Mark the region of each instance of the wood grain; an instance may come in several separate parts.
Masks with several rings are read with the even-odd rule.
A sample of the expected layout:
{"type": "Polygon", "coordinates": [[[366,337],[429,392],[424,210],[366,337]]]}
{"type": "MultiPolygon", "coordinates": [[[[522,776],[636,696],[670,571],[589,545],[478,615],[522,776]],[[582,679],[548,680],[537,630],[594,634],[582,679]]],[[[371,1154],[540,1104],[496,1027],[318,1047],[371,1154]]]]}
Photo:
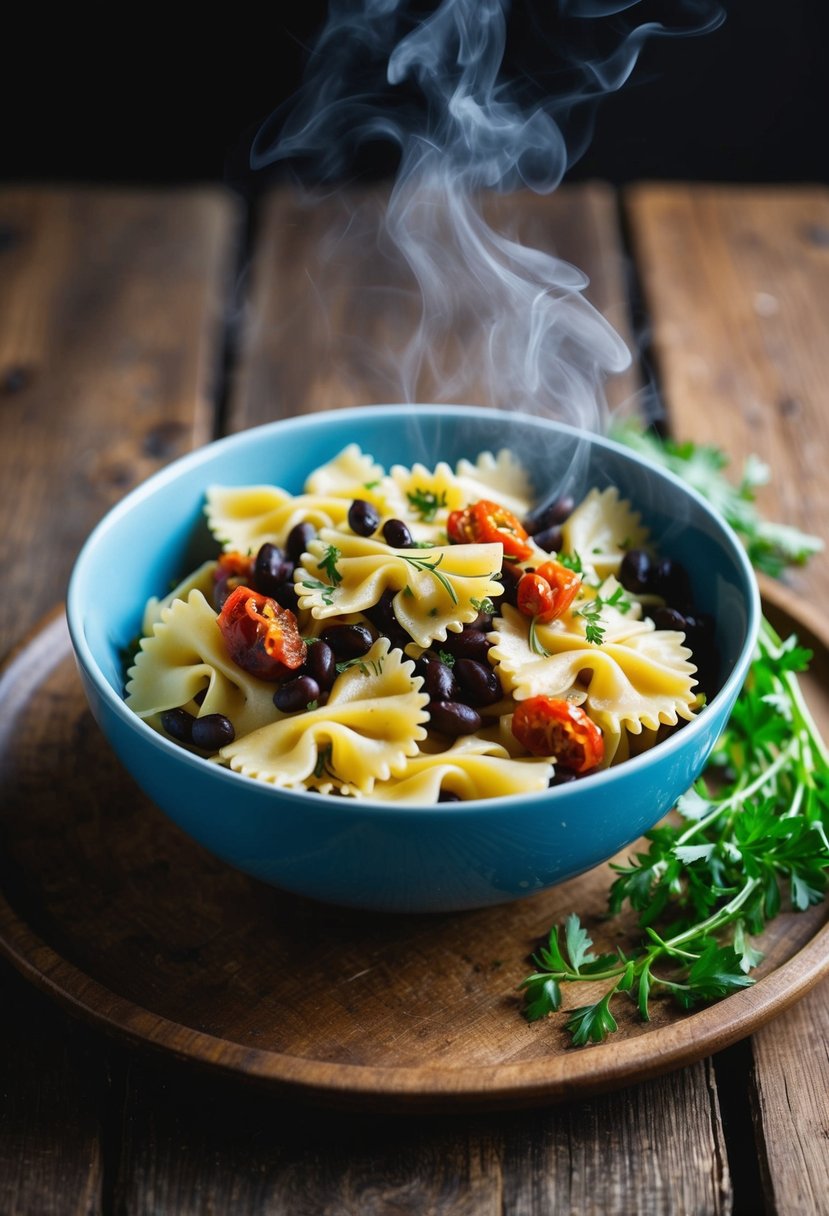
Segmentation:
{"type": "MultiPolygon", "coordinates": [[[[509,402],[493,400],[475,365],[463,367],[464,337],[451,327],[474,325],[460,304],[446,319],[445,340],[453,339],[458,349],[442,364],[456,376],[449,388],[427,361],[412,385],[405,384],[404,354],[421,318],[421,298],[409,272],[396,255],[384,257],[380,251],[385,194],[375,190],[303,200],[291,192],[276,189],[263,199],[248,272],[248,294],[240,325],[240,356],[228,416],[230,431],[302,412],[373,403],[407,401],[454,401],[508,407],[509,402]]],[[[626,266],[619,239],[614,192],[601,183],[575,186],[544,199],[532,194],[487,197],[480,205],[481,216],[493,231],[574,264],[591,279],[584,296],[631,342],[628,327],[626,266]]],[[[610,378],[606,391],[614,404],[633,399],[638,383],[634,369],[610,378]]]]}
{"type": "MultiPolygon", "coordinates": [[[[664,185],[639,185],[629,188],[625,197],[634,243],[635,259],[645,294],[661,396],[671,430],[679,438],[719,444],[730,457],[736,479],[747,456],[756,453],[772,470],[771,483],[758,492],[758,506],[767,517],[826,537],[829,506],[825,453],[829,444],[829,352],[824,324],[829,308],[829,188],[796,188],[664,185]]],[[[823,605],[829,596],[829,564],[823,556],[791,578],[797,592],[823,605]]]]}
{"type": "MultiPolygon", "coordinates": [[[[30,617],[63,600],[69,569],[86,534],[109,507],[143,477],[212,434],[225,322],[224,307],[240,219],[235,201],[221,189],[151,191],[20,187],[0,188],[0,497],[0,550],[5,592],[0,602],[0,655],[26,634],[30,617]]],[[[120,1123],[107,1044],[79,1036],[75,1022],[4,971],[4,999],[0,1008],[4,1099],[0,1121],[0,1207],[5,1212],[94,1213],[104,1204],[105,1154],[112,1151],[111,1122],[120,1123]]]]}
{"type": "MultiPolygon", "coordinates": [[[[0,685],[0,699],[11,711],[0,737],[0,779],[7,796],[2,822],[0,948],[37,983],[96,1024],[139,1042],[267,1084],[296,1099],[338,1107],[395,1111],[510,1109],[590,1096],[687,1065],[745,1036],[803,995],[827,969],[827,908],[777,918],[761,939],[765,957],[757,985],[689,1016],[659,1001],[648,1024],[622,1005],[619,1031],[609,1043],[576,1053],[570,1046],[561,1017],[531,1026],[521,1018],[518,988],[536,943],[576,908],[601,949],[633,949],[640,935],[629,921],[602,922],[613,871],[604,866],[523,901],[463,914],[378,917],[293,897],[240,874],[206,853],[156,810],[125,774],[90,717],[60,616],[42,628],[8,668],[0,685]]],[[[829,723],[829,637],[811,633],[805,620],[795,626],[818,651],[806,690],[822,722],[829,723]]],[[[771,603],[767,609],[788,633],[794,624],[771,603]]],[[[602,984],[585,986],[579,1000],[598,1000],[602,984]]],[[[665,1103],[673,1102],[673,1086],[666,1081],[665,1103]]]]}
{"type": "Polygon", "coordinates": [[[715,1082],[711,1062],[701,1062],[675,1076],[669,1104],[660,1083],[647,1083],[589,1101],[503,1117],[487,1115],[417,1117],[352,1114],[347,1120],[320,1109],[312,1112],[275,1105],[269,1095],[248,1087],[244,1105],[226,1084],[207,1084],[190,1070],[143,1066],[138,1090],[131,1086],[126,1117],[135,1132],[117,1183],[116,1202],[136,1216],[162,1211],[191,1216],[203,1212],[208,1194],[216,1212],[370,1216],[438,1216],[502,1216],[503,1212],[539,1216],[657,1216],[667,1213],[703,1212],[715,1216],[729,1211],[730,1181],[725,1148],[717,1123],[715,1082]]]}
{"type": "Polygon", "coordinates": [[[0,459],[0,556],[7,591],[0,609],[0,655],[27,630],[16,603],[23,597],[44,609],[62,599],[71,564],[86,534],[110,506],[139,481],[176,456],[211,437],[227,283],[237,238],[235,201],[221,190],[143,191],[3,188],[0,194],[0,317],[0,403],[3,431],[0,459]]]}
{"type": "MultiPolygon", "coordinates": [[[[697,187],[643,184],[629,189],[626,198],[637,263],[653,325],[654,350],[670,428],[677,437],[718,444],[731,456],[737,472],[744,457],[756,452],[773,471],[770,485],[758,493],[758,506],[769,517],[826,537],[829,506],[826,453],[829,442],[829,350],[824,329],[829,303],[829,190],[823,187],[781,188],[697,187]]],[[[766,1184],[776,1213],[826,1212],[826,1044],[829,995],[826,983],[808,1000],[754,1040],[758,1143],[765,1146],[766,1184]]],[[[829,564],[823,554],[788,579],[794,595],[813,605],[825,605],[829,591],[829,564]]]]}

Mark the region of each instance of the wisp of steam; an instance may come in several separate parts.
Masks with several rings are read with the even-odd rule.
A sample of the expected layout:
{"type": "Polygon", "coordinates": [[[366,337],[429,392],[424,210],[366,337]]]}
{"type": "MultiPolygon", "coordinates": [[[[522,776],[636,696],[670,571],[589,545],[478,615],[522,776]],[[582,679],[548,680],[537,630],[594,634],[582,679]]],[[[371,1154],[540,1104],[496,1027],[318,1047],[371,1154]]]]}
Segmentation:
{"type": "Polygon", "coordinates": [[[344,202],[339,227],[321,243],[319,265],[312,270],[318,302],[326,301],[325,266],[346,257],[370,276],[370,292],[383,295],[388,316],[400,318],[399,339],[386,349],[372,349],[374,382],[387,386],[387,400],[471,403],[539,414],[599,432],[607,426],[606,380],[629,365],[631,352],[611,325],[585,298],[586,277],[579,269],[551,253],[527,246],[487,220],[490,197],[519,189],[549,195],[588,145],[597,102],[625,84],[648,37],[709,32],[722,22],[722,10],[705,0],[671,0],[672,26],[656,21],[634,22],[621,15],[639,8],[641,0],[558,0],[557,20],[613,24],[609,50],[568,66],[566,87],[532,105],[521,100],[522,90],[501,76],[509,26],[509,0],[443,0],[426,16],[416,14],[405,0],[333,0],[298,93],[259,130],[250,155],[254,170],[291,166],[298,181],[310,186],[309,205],[320,190],[353,199],[356,155],[364,145],[391,144],[397,157],[393,183],[383,206],[344,202]]]}

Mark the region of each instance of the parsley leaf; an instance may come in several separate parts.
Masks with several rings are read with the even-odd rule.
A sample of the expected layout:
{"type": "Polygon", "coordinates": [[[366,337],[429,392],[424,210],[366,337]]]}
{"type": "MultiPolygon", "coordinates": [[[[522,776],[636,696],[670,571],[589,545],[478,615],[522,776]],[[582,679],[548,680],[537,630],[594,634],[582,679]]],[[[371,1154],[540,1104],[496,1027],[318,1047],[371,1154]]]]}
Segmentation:
{"type": "MultiPolygon", "coordinates": [[[[722,999],[754,982],[750,974],[764,958],[752,941],[785,907],[800,912],[826,899],[829,888],[829,755],[797,681],[813,657],[795,636],[779,637],[768,620],[762,619],[757,648],[746,681],[703,775],[677,802],[676,815],[645,834],[646,849],[611,867],[615,875],[608,896],[608,914],[615,917],[627,907],[635,914],[641,934],[639,945],[626,955],[593,955],[593,942],[575,914],[565,918],[563,949],[557,925],[551,929],[545,945],[532,958],[537,970],[523,982],[523,1014],[531,1021],[560,1009],[566,984],[603,981],[605,989],[598,1001],[570,1010],[565,1024],[575,1046],[602,1042],[618,1028],[611,1004],[626,993],[642,1020],[649,1021],[654,997],[668,997],[683,1009],[722,999]]],[[[743,537],[754,564],[767,572],[779,572],[783,565],[802,562],[821,546],[817,539],[764,523],[753,506],[753,488],[765,478],[761,465],[749,461],[741,486],[730,489],[722,474],[728,460],[717,449],[657,440],[637,433],[635,445],[702,489],[743,537]]],[[[599,597],[580,608],[589,641],[605,635],[600,613],[606,601],[599,597]]]]}

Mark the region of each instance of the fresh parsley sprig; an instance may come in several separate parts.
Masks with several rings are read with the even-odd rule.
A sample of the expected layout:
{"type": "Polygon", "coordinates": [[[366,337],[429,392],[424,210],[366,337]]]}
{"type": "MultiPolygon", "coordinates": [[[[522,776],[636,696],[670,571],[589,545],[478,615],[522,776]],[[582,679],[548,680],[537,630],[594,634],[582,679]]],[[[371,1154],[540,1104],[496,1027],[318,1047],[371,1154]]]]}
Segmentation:
{"type": "Polygon", "coordinates": [[[805,669],[811,655],[790,638],[783,641],[764,620],[757,652],[745,686],[706,775],[677,805],[678,822],[660,825],[645,835],[650,847],[624,865],[617,865],[607,907],[613,916],[627,905],[635,911],[645,938],[636,952],[595,955],[591,938],[575,914],[565,920],[563,947],[555,925],[545,946],[533,957],[536,969],[522,983],[525,1016],[532,1022],[560,1008],[562,983],[605,982],[606,988],[597,1001],[570,1011],[566,1025],[575,1045],[602,1041],[618,1027],[610,1006],[619,993],[628,993],[643,1020],[649,1020],[652,996],[665,993],[684,1009],[721,998],[754,982],[749,974],[764,957],[750,942],[786,904],[799,912],[824,899],[829,883],[829,755],[803,697],[796,675],[805,669]]]}
{"type": "MultiPolygon", "coordinates": [[[[562,942],[558,925],[532,959],[536,969],[521,983],[524,1017],[533,1022],[561,1008],[563,984],[587,983],[603,986],[597,1000],[569,1011],[566,1025],[574,1045],[602,1042],[618,1028],[613,1010],[623,993],[633,1001],[642,1020],[649,1020],[652,998],[664,994],[685,1009],[722,998],[754,982],[750,974],[764,956],[752,942],[786,905],[798,912],[824,900],[829,889],[829,753],[803,696],[797,676],[807,670],[812,654],[792,636],[783,640],[763,618],[756,651],[747,679],[703,777],[678,802],[675,815],[645,834],[648,850],[613,868],[616,874],[608,896],[608,914],[617,915],[627,906],[636,914],[643,939],[634,951],[595,955],[589,934],[575,913],[565,919],[562,942]]],[[[749,461],[741,485],[732,488],[722,472],[728,460],[718,449],[679,444],[631,429],[618,437],[697,485],[742,537],[755,568],[778,575],[790,564],[801,564],[823,546],[817,538],[765,522],[754,505],[753,488],[762,481],[757,462],[749,461]]]]}
{"type": "Polygon", "coordinates": [[[603,597],[598,594],[583,605],[574,609],[574,615],[581,616],[586,621],[585,632],[585,640],[591,644],[599,645],[603,644],[606,627],[601,613],[605,607],[614,607],[623,615],[631,609],[631,602],[625,595],[623,586],[619,585],[613,591],[609,597],[603,597]]]}

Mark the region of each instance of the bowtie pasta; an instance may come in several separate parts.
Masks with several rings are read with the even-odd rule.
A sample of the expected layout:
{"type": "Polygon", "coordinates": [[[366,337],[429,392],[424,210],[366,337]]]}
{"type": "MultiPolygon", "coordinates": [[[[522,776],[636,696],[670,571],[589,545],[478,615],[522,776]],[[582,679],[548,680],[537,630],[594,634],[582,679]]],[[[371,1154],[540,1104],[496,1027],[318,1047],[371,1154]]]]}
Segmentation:
{"type": "Polygon", "coordinates": [[[704,700],[697,683],[699,655],[711,655],[711,622],[695,612],[686,572],[653,550],[642,518],[614,488],[590,489],[579,504],[562,498],[538,513],[526,473],[509,450],[448,464],[382,467],[354,443],[308,476],[299,495],[273,485],[208,486],[204,513],[218,551],[165,596],[145,605],[142,636],[126,674],[126,703],[153,728],[214,763],[275,787],[414,804],[492,798],[541,790],[624,761],[693,717],[704,700]]]}

